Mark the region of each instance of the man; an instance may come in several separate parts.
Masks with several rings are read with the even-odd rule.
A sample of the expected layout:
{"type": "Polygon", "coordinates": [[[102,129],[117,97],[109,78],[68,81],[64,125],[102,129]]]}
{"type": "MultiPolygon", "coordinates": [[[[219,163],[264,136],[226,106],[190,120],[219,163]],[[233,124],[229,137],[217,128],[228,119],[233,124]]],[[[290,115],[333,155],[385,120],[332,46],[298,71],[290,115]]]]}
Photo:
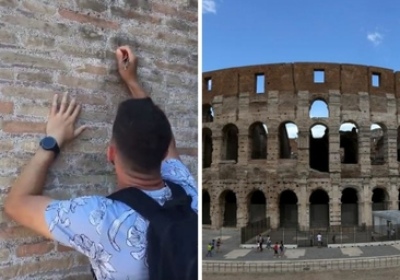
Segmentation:
{"type": "MultiPolygon", "coordinates": [[[[63,96],[59,108],[57,94],[53,100],[46,129],[47,136],[41,142],[37,152],[14,183],[5,201],[5,212],[19,223],[46,237],[71,247],[88,256],[97,279],[148,279],[148,269],[146,261],[146,234],[149,223],[135,211],[123,203],[100,196],[87,196],[61,201],[57,201],[42,195],[47,172],[56,159],[57,154],[66,144],[79,136],[86,127],[74,128],[81,108],[73,98],[69,104],[67,95],[63,96]]],[[[165,115],[150,99],[139,84],[137,76],[137,58],[128,47],[120,47],[116,51],[119,72],[130,91],[132,99],[128,99],[120,104],[113,127],[112,138],[107,151],[107,158],[114,165],[117,179],[117,189],[137,187],[162,205],[171,198],[171,191],[164,180],[173,182],[181,186],[192,198],[192,208],[197,214],[197,186],[189,171],[179,159],[171,128],[165,115]]]]}
{"type": "Polygon", "coordinates": [[[322,244],[322,237],[321,233],[318,233],[317,236],[318,248],[321,248],[322,244]]]}

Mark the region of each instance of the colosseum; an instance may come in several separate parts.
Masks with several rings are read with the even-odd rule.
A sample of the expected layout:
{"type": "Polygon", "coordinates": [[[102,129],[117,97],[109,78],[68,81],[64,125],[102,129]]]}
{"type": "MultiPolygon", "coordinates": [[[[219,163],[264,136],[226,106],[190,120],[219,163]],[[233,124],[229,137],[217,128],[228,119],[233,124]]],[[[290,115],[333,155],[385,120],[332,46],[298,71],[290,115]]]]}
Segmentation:
{"type": "Polygon", "coordinates": [[[306,230],[313,228],[348,226],[372,226],[374,210],[400,210],[399,199],[400,184],[399,175],[400,159],[399,146],[400,73],[389,69],[359,65],[326,63],[284,63],[252,66],[219,70],[203,73],[203,126],[202,130],[203,160],[203,224],[209,224],[215,229],[223,226],[242,227],[253,221],[268,219],[271,228],[290,227],[306,230]]]}

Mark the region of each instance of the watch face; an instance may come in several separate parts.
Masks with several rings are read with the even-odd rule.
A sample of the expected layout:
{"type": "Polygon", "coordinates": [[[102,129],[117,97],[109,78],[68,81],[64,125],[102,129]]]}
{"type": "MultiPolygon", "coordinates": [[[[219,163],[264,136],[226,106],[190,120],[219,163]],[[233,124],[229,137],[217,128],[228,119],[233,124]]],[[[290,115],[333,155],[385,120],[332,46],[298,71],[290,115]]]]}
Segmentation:
{"type": "Polygon", "coordinates": [[[42,146],[45,150],[49,150],[53,149],[56,145],[57,144],[55,139],[51,137],[45,137],[42,141],[42,146]]]}

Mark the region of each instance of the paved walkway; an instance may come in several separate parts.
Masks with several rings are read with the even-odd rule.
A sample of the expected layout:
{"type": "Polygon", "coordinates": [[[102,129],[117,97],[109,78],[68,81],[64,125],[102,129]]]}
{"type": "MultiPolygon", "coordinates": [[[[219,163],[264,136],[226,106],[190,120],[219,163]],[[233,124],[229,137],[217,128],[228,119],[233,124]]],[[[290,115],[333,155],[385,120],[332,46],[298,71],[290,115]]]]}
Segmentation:
{"type": "Polygon", "coordinates": [[[259,252],[254,248],[240,248],[240,230],[228,228],[224,228],[217,231],[203,228],[203,239],[202,243],[203,261],[208,261],[212,262],[219,261],[272,261],[295,260],[316,260],[339,259],[345,259],[350,258],[358,259],[362,258],[400,256],[400,244],[360,247],[338,248],[330,248],[324,247],[320,248],[314,247],[304,247],[293,249],[286,249],[285,256],[282,258],[277,258],[273,256],[273,250],[264,250],[263,252],[259,252]],[[221,236],[222,244],[219,252],[214,252],[213,257],[205,257],[207,252],[207,245],[212,239],[216,239],[221,236]]]}

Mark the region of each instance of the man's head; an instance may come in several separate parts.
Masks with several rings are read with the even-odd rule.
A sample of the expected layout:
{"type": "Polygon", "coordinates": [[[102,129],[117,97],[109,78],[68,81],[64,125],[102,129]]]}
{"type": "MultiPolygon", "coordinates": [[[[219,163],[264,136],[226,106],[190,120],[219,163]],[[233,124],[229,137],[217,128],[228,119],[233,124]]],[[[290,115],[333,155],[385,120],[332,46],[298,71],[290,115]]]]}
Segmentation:
{"type": "Polygon", "coordinates": [[[162,161],[167,154],[168,148],[172,138],[172,132],[171,127],[165,114],[148,98],[144,99],[128,99],[120,104],[117,113],[113,126],[112,135],[112,141],[108,151],[108,159],[112,162],[116,162],[121,163],[126,171],[131,171],[144,174],[159,172],[162,161]]]}

